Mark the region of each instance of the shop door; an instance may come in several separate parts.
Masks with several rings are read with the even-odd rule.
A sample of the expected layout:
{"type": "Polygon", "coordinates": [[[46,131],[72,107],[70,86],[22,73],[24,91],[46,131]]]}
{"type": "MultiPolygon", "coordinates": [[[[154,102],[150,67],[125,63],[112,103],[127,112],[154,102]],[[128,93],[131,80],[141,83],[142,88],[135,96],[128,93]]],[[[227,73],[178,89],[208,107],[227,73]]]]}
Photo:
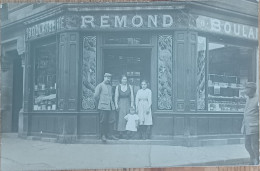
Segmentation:
{"type": "Polygon", "coordinates": [[[112,82],[113,90],[120,82],[120,80],[122,75],[126,75],[128,78],[128,83],[133,86],[134,91],[134,95],[136,95],[137,90],[140,89],[140,84],[143,79],[147,80],[149,84],[151,77],[151,49],[139,48],[124,48],[122,49],[104,49],[103,54],[103,68],[104,73],[107,72],[112,74],[112,82]]]}
{"type": "Polygon", "coordinates": [[[12,132],[18,132],[18,125],[19,111],[20,111],[22,107],[23,95],[23,70],[21,62],[21,58],[17,55],[14,56],[13,61],[13,95],[12,100],[13,98],[12,107],[12,132]]]}

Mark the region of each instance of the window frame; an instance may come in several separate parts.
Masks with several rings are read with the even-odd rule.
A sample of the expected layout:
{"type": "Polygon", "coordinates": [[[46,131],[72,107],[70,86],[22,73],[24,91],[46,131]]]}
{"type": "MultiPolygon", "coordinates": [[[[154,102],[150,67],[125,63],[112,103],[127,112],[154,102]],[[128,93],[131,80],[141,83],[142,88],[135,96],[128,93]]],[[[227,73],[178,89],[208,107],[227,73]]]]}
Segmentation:
{"type": "Polygon", "coordinates": [[[29,106],[30,111],[31,111],[35,113],[57,112],[58,110],[58,90],[59,86],[58,79],[59,81],[58,74],[59,70],[58,56],[59,55],[58,50],[58,40],[54,37],[56,36],[50,36],[40,39],[33,40],[29,42],[31,46],[30,47],[30,53],[31,51],[29,58],[30,58],[29,62],[31,62],[27,65],[33,65],[31,66],[32,76],[32,80],[30,81],[31,93],[30,99],[31,103],[29,106]],[[56,62],[55,66],[56,80],[56,100],[55,98],[56,109],[54,110],[46,110],[48,109],[42,110],[34,110],[34,108],[35,102],[34,104],[35,97],[35,93],[34,89],[36,76],[36,72],[35,68],[36,64],[36,50],[42,46],[46,45],[50,45],[51,44],[55,45],[55,58],[56,62]]]}
{"type": "MultiPolygon", "coordinates": [[[[239,47],[243,47],[247,48],[252,49],[252,53],[250,65],[252,65],[252,66],[251,70],[249,67],[249,75],[252,75],[252,81],[255,82],[256,82],[257,70],[256,65],[257,59],[257,42],[255,42],[238,38],[232,38],[225,36],[208,35],[208,34],[199,33],[198,36],[198,37],[202,37],[206,38],[206,61],[205,80],[205,105],[206,105],[204,110],[198,110],[198,107],[197,110],[198,112],[207,113],[221,113],[219,114],[226,113],[242,113],[244,112],[236,111],[209,111],[208,106],[209,100],[208,96],[209,92],[208,91],[209,71],[209,43],[213,43],[233,46],[239,47]]],[[[198,85],[196,81],[196,86],[198,89],[198,85]]],[[[196,63],[196,67],[197,69],[197,65],[196,63]]]]}

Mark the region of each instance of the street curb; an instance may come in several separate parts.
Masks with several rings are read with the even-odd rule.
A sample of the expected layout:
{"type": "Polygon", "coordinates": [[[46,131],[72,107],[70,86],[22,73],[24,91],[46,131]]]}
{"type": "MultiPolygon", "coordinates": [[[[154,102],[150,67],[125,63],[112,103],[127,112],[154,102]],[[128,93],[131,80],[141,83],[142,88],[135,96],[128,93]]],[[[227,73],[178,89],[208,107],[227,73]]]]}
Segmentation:
{"type": "Polygon", "coordinates": [[[211,146],[228,145],[243,144],[243,139],[235,139],[230,141],[230,140],[221,139],[217,140],[191,140],[191,141],[183,139],[175,140],[127,140],[123,139],[117,140],[109,140],[105,143],[98,139],[74,139],[74,141],[67,141],[69,142],[63,141],[59,141],[59,139],[55,138],[42,137],[32,136],[27,136],[29,137],[22,138],[22,139],[39,141],[56,143],[67,144],[109,144],[113,145],[120,144],[125,145],[129,144],[144,145],[163,145],[174,146],[193,147],[200,147],[211,146]]]}
{"type": "MultiPolygon", "coordinates": [[[[121,144],[128,145],[126,144],[146,145],[164,145],[173,146],[194,147],[201,147],[210,146],[229,145],[233,145],[244,144],[244,138],[239,137],[212,139],[199,139],[192,137],[190,138],[179,138],[160,140],[156,139],[138,140],[128,140],[124,139],[116,140],[108,140],[106,144],[110,144],[113,145],[117,144],[121,144]]],[[[97,139],[88,139],[68,136],[68,138],[65,137],[67,136],[55,137],[31,136],[27,136],[21,137],[19,135],[15,134],[4,134],[3,138],[6,137],[14,138],[18,138],[27,140],[38,141],[66,144],[104,144],[101,140],[97,139]],[[69,141],[64,141],[67,140],[69,141]]]]}

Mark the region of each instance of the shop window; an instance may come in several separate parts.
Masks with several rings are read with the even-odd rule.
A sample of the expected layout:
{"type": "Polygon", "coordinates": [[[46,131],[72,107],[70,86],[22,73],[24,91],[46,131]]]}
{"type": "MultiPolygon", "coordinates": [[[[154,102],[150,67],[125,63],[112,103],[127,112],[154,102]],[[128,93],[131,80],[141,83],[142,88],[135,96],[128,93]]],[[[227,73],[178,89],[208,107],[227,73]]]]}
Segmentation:
{"type": "Polygon", "coordinates": [[[46,44],[35,48],[35,54],[34,58],[35,62],[34,71],[35,69],[34,88],[34,103],[33,110],[56,110],[56,44],[54,43],[49,43],[51,44],[46,44]]]}
{"type": "Polygon", "coordinates": [[[197,109],[200,110],[206,110],[206,39],[207,38],[198,36],[198,40],[197,55],[197,109]]]}
{"type": "Polygon", "coordinates": [[[208,111],[225,111],[242,112],[244,108],[245,102],[245,98],[243,95],[242,90],[243,84],[248,81],[252,81],[252,63],[253,49],[242,47],[217,43],[209,43],[208,49],[209,53],[209,59],[208,90],[208,111]]]}
{"type": "Polygon", "coordinates": [[[113,35],[105,37],[104,42],[104,44],[119,44],[132,45],[149,44],[150,44],[150,36],[148,35],[130,36],[132,35],[127,36],[127,35],[120,36],[116,36],[113,35]]]}

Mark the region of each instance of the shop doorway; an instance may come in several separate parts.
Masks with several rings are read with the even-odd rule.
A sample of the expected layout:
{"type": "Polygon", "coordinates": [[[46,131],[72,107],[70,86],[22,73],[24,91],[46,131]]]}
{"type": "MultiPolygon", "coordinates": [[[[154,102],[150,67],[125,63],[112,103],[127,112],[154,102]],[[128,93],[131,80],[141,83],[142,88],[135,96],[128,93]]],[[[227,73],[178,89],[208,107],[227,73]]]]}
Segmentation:
{"type": "Polygon", "coordinates": [[[140,84],[143,79],[147,80],[150,84],[151,76],[151,49],[143,48],[123,48],[121,49],[104,49],[103,52],[103,68],[104,73],[107,72],[112,74],[113,75],[112,79],[112,83],[113,89],[120,83],[121,76],[124,75],[122,74],[127,75],[129,84],[133,85],[134,92],[134,96],[139,88],[140,90],[140,84]]]}
{"type": "Polygon", "coordinates": [[[22,107],[23,97],[23,74],[22,61],[16,50],[12,50],[14,51],[10,51],[6,52],[4,57],[3,58],[2,68],[1,81],[1,96],[2,100],[1,105],[1,119],[1,128],[2,132],[6,133],[13,132],[18,132],[18,125],[19,111],[20,111],[22,107]]]}
{"type": "Polygon", "coordinates": [[[23,73],[22,62],[21,57],[18,56],[18,54],[13,54],[13,88],[12,107],[12,132],[18,132],[18,125],[19,111],[20,111],[22,107],[23,97],[23,73]]]}

